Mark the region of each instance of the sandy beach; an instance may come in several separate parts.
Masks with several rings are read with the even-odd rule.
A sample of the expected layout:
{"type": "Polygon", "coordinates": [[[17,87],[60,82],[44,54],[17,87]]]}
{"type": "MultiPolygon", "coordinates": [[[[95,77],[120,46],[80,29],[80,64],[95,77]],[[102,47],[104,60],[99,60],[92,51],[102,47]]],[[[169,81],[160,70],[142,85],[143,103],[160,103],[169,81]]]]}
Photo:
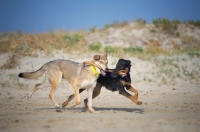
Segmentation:
{"type": "MultiPolygon", "coordinates": [[[[138,132],[150,131],[155,132],[176,132],[180,131],[185,132],[198,132],[200,129],[200,82],[198,80],[175,80],[174,83],[165,83],[159,84],[154,81],[144,81],[138,77],[138,73],[144,74],[148,77],[150,77],[149,73],[153,64],[148,64],[151,63],[130,57],[133,64],[131,71],[132,82],[132,86],[138,90],[139,94],[139,100],[144,103],[141,105],[136,105],[128,99],[118,94],[118,92],[112,92],[102,88],[101,94],[93,100],[93,105],[95,110],[100,111],[100,113],[95,114],[83,111],[84,109],[84,105],[83,101],[86,97],[86,92],[81,93],[81,97],[82,103],[74,108],[67,107],[65,108],[55,108],[48,96],[50,89],[50,87],[42,89],[33,94],[32,98],[29,101],[26,96],[38,81],[42,81],[43,78],[36,80],[17,79],[19,78],[17,76],[19,72],[38,70],[44,63],[54,59],[62,58],[69,59],[79,62],[90,59],[90,55],[74,55],[56,54],[52,56],[46,56],[41,54],[39,57],[23,57],[19,59],[20,63],[18,67],[14,69],[1,69],[0,72],[0,91],[0,132],[19,132],[23,131],[30,132],[51,132],[56,131],[65,132],[63,131],[84,132],[86,131],[91,132],[98,132],[102,131],[119,132],[124,131],[129,132],[133,131],[138,132]],[[147,68],[142,68],[144,66],[147,68]]],[[[73,93],[72,87],[66,80],[62,80],[55,94],[55,98],[60,105],[73,93]]],[[[109,67],[114,68],[116,61],[120,58],[109,56],[109,67]]],[[[9,54],[1,54],[2,65],[5,63],[9,56],[9,54]]],[[[199,58],[195,58],[199,62],[199,58]]],[[[184,63],[179,61],[179,64],[184,63]]]]}

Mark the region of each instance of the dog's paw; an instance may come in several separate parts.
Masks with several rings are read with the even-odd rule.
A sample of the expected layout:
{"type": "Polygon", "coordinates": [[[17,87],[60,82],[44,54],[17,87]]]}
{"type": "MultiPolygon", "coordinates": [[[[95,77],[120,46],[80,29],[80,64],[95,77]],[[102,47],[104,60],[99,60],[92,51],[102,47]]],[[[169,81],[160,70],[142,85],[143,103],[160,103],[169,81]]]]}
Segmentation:
{"type": "Polygon", "coordinates": [[[94,114],[104,113],[102,111],[93,111],[94,114]]]}
{"type": "Polygon", "coordinates": [[[92,108],[87,108],[86,111],[89,111],[91,113],[101,113],[101,111],[96,111],[92,108]]]}
{"type": "Polygon", "coordinates": [[[66,107],[68,104],[68,102],[64,102],[62,105],[62,107],[66,107]]]}
{"type": "Polygon", "coordinates": [[[82,102],[76,102],[71,104],[71,108],[75,107],[75,106],[80,104],[82,102]]]}
{"type": "Polygon", "coordinates": [[[102,111],[98,111],[92,110],[87,109],[86,111],[90,111],[88,112],[96,114],[102,113],[102,111]]]}
{"type": "Polygon", "coordinates": [[[135,104],[139,105],[142,105],[142,102],[139,101],[135,104]]]}
{"type": "Polygon", "coordinates": [[[56,108],[60,108],[60,107],[57,103],[55,106],[56,108]]]}
{"type": "Polygon", "coordinates": [[[76,105],[77,104],[73,103],[69,106],[72,108],[76,106],[76,105]]]}
{"type": "Polygon", "coordinates": [[[31,95],[29,93],[27,96],[28,101],[29,100],[31,99],[31,95]]]}

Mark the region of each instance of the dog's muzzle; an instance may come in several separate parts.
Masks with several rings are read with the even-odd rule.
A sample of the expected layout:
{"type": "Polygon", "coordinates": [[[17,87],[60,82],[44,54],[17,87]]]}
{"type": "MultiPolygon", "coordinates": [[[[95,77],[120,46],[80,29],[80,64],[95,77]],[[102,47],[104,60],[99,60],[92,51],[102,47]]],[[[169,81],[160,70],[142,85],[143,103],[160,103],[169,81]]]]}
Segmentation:
{"type": "Polygon", "coordinates": [[[105,76],[106,74],[105,70],[102,69],[101,66],[98,65],[90,61],[85,61],[82,63],[92,65],[95,67],[99,68],[101,75],[105,76]]]}

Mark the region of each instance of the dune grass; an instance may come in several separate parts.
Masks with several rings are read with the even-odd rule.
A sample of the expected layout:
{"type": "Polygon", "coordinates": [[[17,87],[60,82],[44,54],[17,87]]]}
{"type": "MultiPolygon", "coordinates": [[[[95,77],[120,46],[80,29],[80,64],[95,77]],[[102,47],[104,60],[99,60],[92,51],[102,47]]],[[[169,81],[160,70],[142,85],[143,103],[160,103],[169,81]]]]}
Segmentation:
{"type": "MultiPolygon", "coordinates": [[[[0,33],[0,54],[5,53],[10,53],[12,54],[5,65],[1,66],[0,69],[10,69],[14,68],[19,65],[18,58],[24,56],[28,56],[37,57],[40,52],[50,55],[56,51],[64,51],[64,53],[73,54],[79,54],[100,53],[104,53],[107,51],[111,56],[120,57],[126,56],[127,58],[132,57],[137,58],[141,60],[147,61],[155,65],[153,69],[147,73],[143,74],[139,72],[135,75],[140,77],[139,81],[155,82],[159,85],[168,83],[173,84],[175,83],[177,79],[186,80],[184,81],[192,80],[199,81],[199,66],[200,64],[190,60],[200,57],[200,45],[185,47],[187,48],[175,48],[168,50],[162,48],[162,47],[154,45],[148,45],[144,47],[134,46],[125,47],[113,46],[109,45],[103,46],[99,39],[89,44],[85,39],[88,34],[97,32],[101,32],[101,30],[106,30],[112,27],[117,29],[125,26],[129,24],[128,22],[123,22],[121,23],[115,23],[106,25],[101,29],[97,29],[95,26],[88,31],[77,31],[72,32],[64,31],[50,32],[46,32],[41,34],[27,33],[21,33],[20,31],[12,32],[8,32],[0,33]],[[189,64],[191,64],[198,68],[191,69],[189,64]],[[187,55],[190,59],[184,57],[180,58],[180,56],[187,55]]],[[[162,29],[165,33],[177,36],[177,25],[180,21],[169,21],[165,19],[158,19],[153,22],[157,27],[162,29]],[[173,31],[173,33],[170,32],[173,31]]],[[[193,43],[194,39],[183,36],[178,36],[186,43],[193,43]]],[[[139,19],[136,21],[140,27],[144,27],[146,23],[143,19],[139,19]]],[[[189,22],[191,23],[198,26],[198,22],[189,22]]],[[[117,64],[113,61],[113,65],[117,64]]]]}
{"type": "Polygon", "coordinates": [[[103,47],[100,42],[97,41],[93,43],[88,44],[85,38],[86,33],[82,33],[78,32],[74,33],[69,33],[65,31],[61,31],[59,32],[48,32],[41,34],[32,34],[26,33],[22,34],[21,32],[7,33],[1,33],[0,38],[0,53],[5,53],[10,52],[13,54],[24,56],[37,56],[38,52],[43,52],[47,54],[47,55],[52,53],[53,51],[60,50],[66,51],[68,53],[79,53],[98,52],[102,53],[106,51],[111,54],[117,56],[121,54],[127,54],[136,57],[140,59],[148,60],[148,58],[150,58],[154,56],[164,55],[168,56],[176,54],[186,54],[192,57],[196,56],[200,57],[200,46],[192,48],[182,49],[165,50],[158,46],[151,45],[144,48],[136,46],[130,46],[125,48],[114,46],[110,46],[108,45],[103,47]]]}
{"type": "MultiPolygon", "coordinates": [[[[107,51],[112,54],[116,56],[123,54],[127,54],[142,59],[147,59],[153,56],[162,55],[168,55],[166,56],[177,54],[187,54],[190,56],[199,56],[200,46],[198,42],[193,37],[189,36],[180,36],[180,34],[177,36],[178,24],[182,24],[194,26],[194,28],[199,28],[199,21],[193,21],[187,20],[189,21],[182,22],[178,20],[170,20],[163,18],[158,18],[151,21],[157,29],[160,29],[164,32],[159,32],[167,35],[172,34],[169,37],[179,37],[183,43],[189,43],[187,44],[195,43],[197,46],[192,45],[188,47],[184,48],[180,48],[179,45],[174,47],[174,49],[168,50],[162,49],[161,47],[154,45],[149,45],[142,48],[138,46],[120,47],[108,45],[102,46],[100,40],[96,40],[95,42],[89,43],[85,39],[88,34],[96,32],[100,32],[100,34],[102,30],[109,30],[109,28],[113,28],[118,29],[123,28],[131,23],[126,21],[121,22],[115,21],[111,24],[107,24],[100,29],[94,26],[88,31],[81,30],[79,31],[68,31],[62,30],[53,32],[51,31],[40,34],[32,33],[23,33],[19,31],[13,32],[4,32],[0,33],[0,53],[12,52],[14,54],[25,56],[37,56],[38,52],[43,52],[48,55],[57,50],[62,50],[68,53],[78,53],[99,52],[103,52],[107,51]]],[[[141,27],[145,27],[146,21],[142,19],[138,19],[134,22],[141,27]]]]}

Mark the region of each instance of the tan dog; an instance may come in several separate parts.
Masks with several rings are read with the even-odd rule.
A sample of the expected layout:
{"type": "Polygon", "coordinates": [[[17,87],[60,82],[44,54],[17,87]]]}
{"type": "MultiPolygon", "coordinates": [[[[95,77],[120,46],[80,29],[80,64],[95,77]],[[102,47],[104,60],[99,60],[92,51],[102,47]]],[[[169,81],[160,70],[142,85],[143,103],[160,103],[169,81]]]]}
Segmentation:
{"type": "Polygon", "coordinates": [[[83,63],[79,63],[69,60],[57,60],[51,61],[45,64],[38,70],[34,72],[30,72],[20,73],[18,77],[30,79],[36,79],[40,77],[44,74],[46,74],[47,78],[44,83],[38,84],[36,84],[36,85],[28,96],[28,98],[31,98],[32,94],[39,89],[43,87],[44,87],[45,84],[50,82],[51,86],[51,90],[49,94],[49,96],[53,103],[56,107],[60,107],[59,106],[54,98],[54,92],[58,86],[61,81],[62,78],[66,79],[70,83],[71,83],[74,90],[74,93],[77,101],[70,106],[73,107],[81,103],[79,91],[79,89],[87,89],[88,95],[88,108],[90,112],[94,112],[94,110],[92,106],[92,94],[98,78],[100,73],[105,76],[105,70],[107,69],[107,65],[108,61],[107,58],[107,54],[104,55],[95,55],[93,61],[88,61],[83,63]]]}

